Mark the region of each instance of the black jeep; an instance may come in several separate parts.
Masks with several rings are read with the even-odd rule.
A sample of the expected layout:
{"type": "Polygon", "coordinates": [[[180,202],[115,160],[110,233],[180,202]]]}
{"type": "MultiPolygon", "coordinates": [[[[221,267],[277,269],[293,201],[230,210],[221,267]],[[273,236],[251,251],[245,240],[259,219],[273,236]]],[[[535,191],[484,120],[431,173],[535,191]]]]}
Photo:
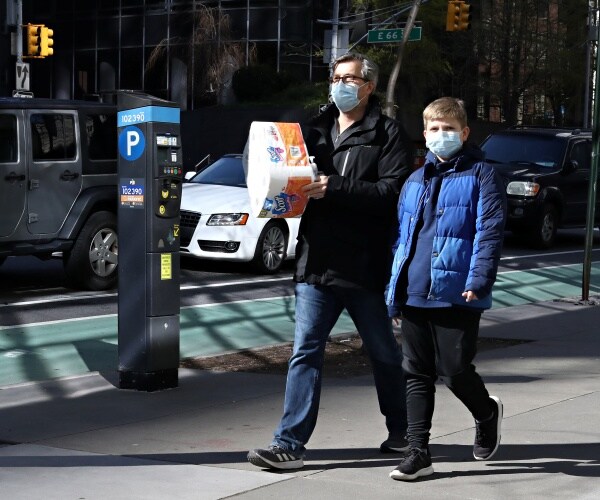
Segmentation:
{"type": "Polygon", "coordinates": [[[0,264],[9,256],[34,255],[41,258],[62,255],[67,278],[74,287],[101,290],[115,287],[117,278],[117,145],[116,106],[96,102],[21,98],[0,98],[0,197],[2,209],[0,220],[0,264]]]}
{"type": "MultiPolygon", "coordinates": [[[[492,134],[481,145],[487,161],[493,165],[505,181],[508,204],[507,229],[519,235],[537,248],[549,248],[554,244],[558,228],[585,227],[586,223],[592,147],[592,135],[590,130],[520,126],[492,134]]],[[[600,198],[597,198],[595,225],[600,225],[600,198]]]]}

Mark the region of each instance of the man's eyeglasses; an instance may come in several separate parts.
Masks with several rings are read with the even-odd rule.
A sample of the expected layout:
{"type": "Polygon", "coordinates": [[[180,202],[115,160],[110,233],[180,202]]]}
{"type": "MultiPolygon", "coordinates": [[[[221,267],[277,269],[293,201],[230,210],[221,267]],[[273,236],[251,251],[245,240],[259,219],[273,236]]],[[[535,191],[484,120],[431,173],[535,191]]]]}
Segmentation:
{"type": "Polygon", "coordinates": [[[339,76],[335,76],[329,79],[329,83],[334,84],[336,84],[341,81],[345,84],[352,83],[357,83],[358,80],[366,82],[369,80],[359,76],[346,74],[347,75],[339,76]]]}

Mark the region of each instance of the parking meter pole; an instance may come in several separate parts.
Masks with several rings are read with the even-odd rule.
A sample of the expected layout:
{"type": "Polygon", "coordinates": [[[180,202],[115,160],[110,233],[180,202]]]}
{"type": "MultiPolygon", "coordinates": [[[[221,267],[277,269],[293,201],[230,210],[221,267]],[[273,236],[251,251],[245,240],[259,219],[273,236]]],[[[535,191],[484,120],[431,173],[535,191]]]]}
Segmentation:
{"type": "Polygon", "coordinates": [[[582,301],[589,302],[589,295],[591,271],[593,239],[593,234],[595,218],[595,210],[597,194],[598,174],[598,162],[600,151],[600,105],[598,93],[598,89],[600,89],[600,50],[596,50],[596,79],[595,84],[596,94],[594,98],[592,125],[592,154],[589,185],[587,210],[585,243],[582,282],[582,301]]]}
{"type": "Polygon", "coordinates": [[[179,125],[180,111],[176,104],[141,93],[121,91],[117,95],[118,117],[118,144],[119,154],[118,177],[119,200],[118,213],[119,248],[118,326],[119,388],[152,391],[176,387],[178,383],[180,323],[179,232],[182,171],[182,156],[179,125]]]}

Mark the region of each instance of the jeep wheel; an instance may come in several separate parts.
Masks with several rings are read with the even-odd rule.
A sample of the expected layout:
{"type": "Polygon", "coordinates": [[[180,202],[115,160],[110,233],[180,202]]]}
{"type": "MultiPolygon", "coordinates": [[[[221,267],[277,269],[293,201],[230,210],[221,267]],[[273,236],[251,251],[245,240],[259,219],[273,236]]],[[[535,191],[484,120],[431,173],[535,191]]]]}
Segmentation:
{"type": "Polygon", "coordinates": [[[66,253],[64,257],[64,267],[69,283],[76,288],[95,290],[105,290],[115,287],[117,282],[118,241],[116,228],[117,224],[116,217],[112,212],[105,211],[93,214],[84,225],[70,252],[66,253]]]}
{"type": "Polygon", "coordinates": [[[542,214],[531,236],[531,242],[536,248],[545,249],[551,248],[554,244],[556,239],[558,219],[556,209],[551,205],[545,205],[542,210],[542,214]]]}
{"type": "Polygon", "coordinates": [[[286,256],[287,244],[287,232],[279,223],[269,222],[264,227],[258,239],[253,262],[254,266],[260,273],[271,274],[277,273],[283,264],[286,256]]]}

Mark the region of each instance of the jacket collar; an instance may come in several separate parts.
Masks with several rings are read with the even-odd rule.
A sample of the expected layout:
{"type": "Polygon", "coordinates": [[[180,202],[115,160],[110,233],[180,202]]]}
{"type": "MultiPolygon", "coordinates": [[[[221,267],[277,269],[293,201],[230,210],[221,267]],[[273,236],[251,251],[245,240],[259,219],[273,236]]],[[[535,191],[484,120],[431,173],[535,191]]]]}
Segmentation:
{"type": "Polygon", "coordinates": [[[467,142],[463,146],[459,153],[445,162],[441,162],[431,151],[428,151],[425,160],[424,167],[425,173],[432,173],[431,169],[435,168],[439,165],[441,165],[441,170],[445,173],[455,171],[459,171],[470,167],[474,163],[484,161],[484,154],[478,146],[467,142]]]}

